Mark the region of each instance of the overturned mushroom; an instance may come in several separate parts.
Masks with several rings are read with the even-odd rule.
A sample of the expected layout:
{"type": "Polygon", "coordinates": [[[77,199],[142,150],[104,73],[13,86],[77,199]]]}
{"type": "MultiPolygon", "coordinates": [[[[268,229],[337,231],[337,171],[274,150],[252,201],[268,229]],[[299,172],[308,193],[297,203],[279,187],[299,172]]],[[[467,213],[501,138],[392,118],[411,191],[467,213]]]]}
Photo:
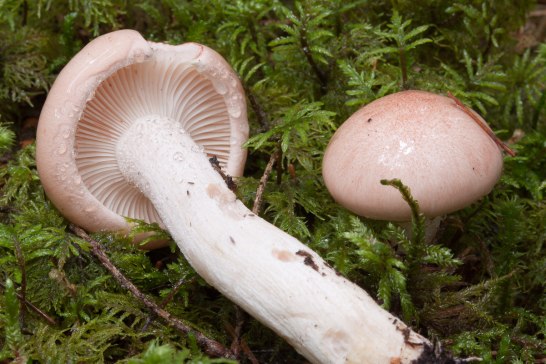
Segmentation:
{"type": "Polygon", "coordinates": [[[240,145],[247,133],[246,114],[243,93],[237,77],[221,57],[209,48],[195,44],[172,46],[147,42],[137,32],[125,30],[101,36],[85,47],[62,71],[51,90],[40,118],[37,145],[38,170],[47,194],[66,217],[92,230],[127,230],[122,214],[162,222],[189,262],[206,281],[278,334],[313,363],[379,363],[408,362],[430,353],[430,343],[380,307],[367,293],[338,274],[312,250],[251,212],[241,203],[210,164],[206,153],[217,156],[227,173],[236,175],[241,172],[245,154],[240,145]]]}

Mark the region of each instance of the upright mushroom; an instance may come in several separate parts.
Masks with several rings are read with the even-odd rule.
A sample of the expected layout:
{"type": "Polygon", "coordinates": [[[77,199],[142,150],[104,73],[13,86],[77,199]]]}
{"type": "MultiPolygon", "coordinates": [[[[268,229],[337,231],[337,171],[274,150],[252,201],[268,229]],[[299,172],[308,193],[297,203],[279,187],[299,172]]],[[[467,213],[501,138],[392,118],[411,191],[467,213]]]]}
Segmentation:
{"type": "Polygon", "coordinates": [[[456,211],[471,204],[491,191],[501,174],[503,162],[502,154],[494,140],[484,130],[487,126],[484,120],[472,111],[464,108],[451,98],[422,91],[411,90],[388,95],[365,106],[352,115],[335,133],[326,150],[323,162],[323,177],[328,190],[337,202],[361,216],[379,220],[408,221],[411,217],[410,209],[397,190],[381,184],[380,180],[398,178],[409,187],[425,216],[432,218],[456,211]]]}
{"type": "Polygon", "coordinates": [[[67,218],[92,230],[127,230],[123,215],[162,222],[171,234],[188,261],[205,280],[253,316],[287,340],[298,351],[314,363],[381,363],[408,362],[430,352],[430,343],[377,305],[364,290],[343,278],[307,246],[252,213],[236,197],[209,163],[206,153],[217,156],[228,174],[241,173],[244,153],[240,146],[247,133],[244,97],[240,83],[231,69],[219,55],[207,47],[193,43],[176,46],[147,42],[136,31],[122,30],[99,37],[82,49],[61,72],[50,92],[40,118],[37,141],[37,160],[39,173],[49,197],[67,218]]]}

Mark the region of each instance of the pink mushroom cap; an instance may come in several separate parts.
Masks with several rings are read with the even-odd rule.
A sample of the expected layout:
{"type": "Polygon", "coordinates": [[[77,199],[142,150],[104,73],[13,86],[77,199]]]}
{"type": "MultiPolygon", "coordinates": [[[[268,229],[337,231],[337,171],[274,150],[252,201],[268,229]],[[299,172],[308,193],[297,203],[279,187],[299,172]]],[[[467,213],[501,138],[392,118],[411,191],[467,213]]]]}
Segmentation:
{"type": "Polygon", "coordinates": [[[468,206],[490,192],[501,175],[503,163],[502,153],[490,136],[478,125],[476,121],[450,98],[422,91],[409,90],[382,97],[358,110],[336,131],[326,150],[323,162],[323,177],[329,192],[337,202],[358,215],[379,220],[406,221],[411,219],[410,209],[398,190],[380,183],[382,179],[399,179],[410,188],[412,195],[419,203],[422,213],[431,218],[453,212],[468,206]]]}

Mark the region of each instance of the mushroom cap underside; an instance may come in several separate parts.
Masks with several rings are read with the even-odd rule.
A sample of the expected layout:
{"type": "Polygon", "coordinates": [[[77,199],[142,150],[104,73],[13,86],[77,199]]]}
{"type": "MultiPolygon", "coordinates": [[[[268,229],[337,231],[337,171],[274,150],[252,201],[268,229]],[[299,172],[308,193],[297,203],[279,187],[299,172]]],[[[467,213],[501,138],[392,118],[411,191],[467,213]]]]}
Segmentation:
{"type": "Polygon", "coordinates": [[[397,93],[379,99],[358,110],[336,131],[326,150],[323,162],[323,176],[328,190],[337,202],[359,215],[375,219],[399,221],[408,221],[411,217],[410,209],[397,190],[390,186],[380,184],[381,179],[399,179],[410,188],[412,195],[419,203],[422,212],[429,217],[439,216],[461,209],[489,193],[501,175],[503,160],[498,147],[488,134],[461,108],[450,98],[421,91],[410,90],[397,93]]]}
{"type": "Polygon", "coordinates": [[[248,127],[244,94],[240,81],[225,60],[210,48],[194,43],[188,43],[177,46],[148,42],[136,31],[122,30],[99,36],[82,49],[62,70],[51,89],[41,114],[37,135],[37,168],[47,195],[67,219],[91,231],[116,231],[129,229],[125,217],[160,223],[159,217],[153,206],[138,188],[126,182],[116,163],[116,142],[126,129],[136,120],[149,115],[157,115],[177,121],[209,156],[216,156],[224,172],[235,177],[242,175],[247,152],[241,147],[248,137],[248,127]]]}

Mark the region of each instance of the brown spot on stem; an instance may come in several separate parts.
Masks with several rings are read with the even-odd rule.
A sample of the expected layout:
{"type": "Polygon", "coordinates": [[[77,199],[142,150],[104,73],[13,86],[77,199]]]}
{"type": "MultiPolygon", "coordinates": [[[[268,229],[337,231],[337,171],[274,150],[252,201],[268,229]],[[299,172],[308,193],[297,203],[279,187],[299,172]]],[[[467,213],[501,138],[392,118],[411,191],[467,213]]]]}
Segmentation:
{"type": "Polygon", "coordinates": [[[231,191],[221,187],[217,184],[212,183],[207,186],[206,191],[207,195],[211,198],[215,200],[222,205],[236,200],[235,194],[231,191]]]}
{"type": "Polygon", "coordinates": [[[404,337],[405,342],[407,343],[409,339],[410,333],[410,329],[407,327],[402,330],[402,333],[404,337]]]}
{"type": "Polygon", "coordinates": [[[217,173],[219,173],[224,180],[228,188],[234,192],[236,191],[237,187],[232,177],[228,175],[223,172],[220,166],[220,164],[216,156],[212,156],[214,157],[209,158],[209,161],[217,173]]]}
{"type": "Polygon", "coordinates": [[[273,249],[272,251],[272,255],[277,259],[283,262],[290,262],[295,260],[296,256],[291,252],[287,250],[283,250],[273,249]]]}
{"type": "Polygon", "coordinates": [[[233,237],[229,236],[230,241],[234,246],[236,244],[235,239],[234,241],[233,237]]]}
{"type": "Polygon", "coordinates": [[[318,272],[318,265],[314,262],[313,257],[310,253],[303,250],[299,250],[296,252],[296,256],[297,255],[304,257],[304,264],[311,267],[313,269],[318,272]]]}
{"type": "Polygon", "coordinates": [[[335,352],[345,352],[347,349],[348,341],[350,337],[346,332],[338,330],[333,329],[329,329],[323,336],[323,340],[324,344],[331,346],[335,352]]]}
{"type": "Polygon", "coordinates": [[[425,344],[417,334],[415,333],[407,326],[404,323],[396,321],[395,323],[396,325],[396,329],[402,333],[404,339],[404,343],[412,347],[415,347],[422,346],[425,344]]]}
{"type": "Polygon", "coordinates": [[[328,268],[335,272],[336,275],[338,276],[342,276],[342,274],[334,268],[327,262],[324,262],[324,265],[328,268]]]}

